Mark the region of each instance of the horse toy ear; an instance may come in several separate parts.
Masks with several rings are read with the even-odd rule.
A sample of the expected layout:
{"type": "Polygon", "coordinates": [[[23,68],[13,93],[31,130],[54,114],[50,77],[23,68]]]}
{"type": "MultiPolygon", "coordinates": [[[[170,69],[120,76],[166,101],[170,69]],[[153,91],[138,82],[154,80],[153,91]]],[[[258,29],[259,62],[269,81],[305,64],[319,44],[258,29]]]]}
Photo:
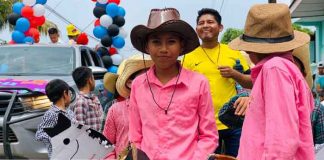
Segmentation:
{"type": "Polygon", "coordinates": [[[57,124],[52,128],[44,128],[44,130],[51,138],[59,134],[67,129],[71,127],[71,122],[66,116],[61,113],[59,113],[58,116],[57,124]]]}

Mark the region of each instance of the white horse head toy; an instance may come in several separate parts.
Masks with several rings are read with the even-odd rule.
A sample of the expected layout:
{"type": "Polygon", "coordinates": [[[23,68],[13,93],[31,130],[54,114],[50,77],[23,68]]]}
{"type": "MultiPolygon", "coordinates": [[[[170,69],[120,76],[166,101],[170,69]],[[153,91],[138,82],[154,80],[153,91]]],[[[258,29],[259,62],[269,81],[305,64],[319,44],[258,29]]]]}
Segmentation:
{"type": "Polygon", "coordinates": [[[84,125],[71,123],[71,121],[61,113],[58,113],[58,119],[57,124],[52,128],[44,128],[44,131],[51,137],[52,151],[51,159],[61,159],[59,160],[68,159],[105,159],[106,155],[114,150],[114,147],[111,142],[105,138],[102,134],[84,125]]]}

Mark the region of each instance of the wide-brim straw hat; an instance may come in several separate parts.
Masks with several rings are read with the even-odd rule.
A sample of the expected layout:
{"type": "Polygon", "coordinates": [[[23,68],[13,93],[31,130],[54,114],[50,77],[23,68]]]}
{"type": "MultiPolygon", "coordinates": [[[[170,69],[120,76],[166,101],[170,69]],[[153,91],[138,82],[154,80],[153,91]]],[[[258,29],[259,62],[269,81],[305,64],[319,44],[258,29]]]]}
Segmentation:
{"type": "Polygon", "coordinates": [[[154,64],[152,60],[145,60],[133,59],[129,59],[125,61],[125,64],[123,70],[119,76],[116,83],[116,88],[119,95],[125,98],[129,97],[130,93],[130,89],[126,86],[127,81],[130,77],[130,76],[139,71],[149,68],[154,64]]]}
{"type": "Polygon", "coordinates": [[[304,66],[305,70],[306,76],[305,78],[307,82],[310,89],[312,88],[313,84],[312,73],[310,63],[310,56],[309,43],[306,44],[293,50],[293,56],[297,58],[301,61],[303,66],[304,66]]]}
{"type": "Polygon", "coordinates": [[[118,78],[118,75],[110,72],[106,72],[108,73],[105,73],[103,80],[103,84],[105,89],[110,92],[110,93],[115,94],[116,90],[116,82],[118,78]]]}
{"type": "Polygon", "coordinates": [[[184,49],[181,55],[188,53],[192,51],[199,46],[199,40],[195,31],[189,24],[182,20],[180,20],[180,14],[176,9],[172,8],[166,8],[164,9],[153,9],[151,10],[147,24],[147,26],[141,25],[135,26],[132,30],[130,35],[131,41],[134,47],[141,52],[150,54],[146,52],[146,47],[148,35],[152,33],[161,32],[172,32],[177,33],[181,36],[184,43],[184,49]]]}
{"type": "Polygon", "coordinates": [[[283,52],[292,50],[301,46],[309,42],[310,38],[308,34],[301,32],[293,30],[289,8],[286,4],[278,4],[272,3],[270,4],[263,4],[255,5],[250,9],[246,20],[245,27],[243,35],[235,39],[229,43],[230,48],[236,50],[240,50],[253,52],[262,54],[266,54],[278,52],[283,52]]]}

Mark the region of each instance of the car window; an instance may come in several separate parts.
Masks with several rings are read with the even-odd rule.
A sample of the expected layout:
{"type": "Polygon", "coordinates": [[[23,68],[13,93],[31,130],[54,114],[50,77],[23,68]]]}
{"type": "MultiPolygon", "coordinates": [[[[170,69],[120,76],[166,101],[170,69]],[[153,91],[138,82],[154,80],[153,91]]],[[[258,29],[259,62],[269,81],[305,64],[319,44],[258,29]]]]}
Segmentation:
{"type": "Polygon", "coordinates": [[[92,58],[95,65],[95,66],[100,67],[104,67],[102,62],[100,58],[97,53],[92,50],[88,50],[90,51],[90,54],[92,58]]]}
{"type": "Polygon", "coordinates": [[[35,47],[28,46],[24,47],[0,47],[0,74],[60,74],[70,74],[75,67],[75,52],[73,48],[69,47],[35,47]]]}
{"type": "Polygon", "coordinates": [[[87,49],[81,49],[81,60],[82,66],[91,66],[91,62],[87,52],[87,49]]]}

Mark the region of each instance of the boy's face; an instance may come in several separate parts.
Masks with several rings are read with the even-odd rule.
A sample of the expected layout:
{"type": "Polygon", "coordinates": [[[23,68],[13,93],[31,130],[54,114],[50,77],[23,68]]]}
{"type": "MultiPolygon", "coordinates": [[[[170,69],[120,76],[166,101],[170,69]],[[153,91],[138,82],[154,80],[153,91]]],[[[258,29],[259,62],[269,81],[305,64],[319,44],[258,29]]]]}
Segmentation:
{"type": "Polygon", "coordinates": [[[56,34],[49,34],[50,39],[52,43],[57,43],[59,38],[59,35],[55,33],[56,34]]]}
{"type": "Polygon", "coordinates": [[[149,53],[157,68],[166,69],[172,67],[175,65],[178,57],[183,51],[183,46],[184,46],[180,39],[181,38],[174,33],[167,32],[163,33],[157,33],[149,35],[147,43],[146,52],[149,53]]]}

